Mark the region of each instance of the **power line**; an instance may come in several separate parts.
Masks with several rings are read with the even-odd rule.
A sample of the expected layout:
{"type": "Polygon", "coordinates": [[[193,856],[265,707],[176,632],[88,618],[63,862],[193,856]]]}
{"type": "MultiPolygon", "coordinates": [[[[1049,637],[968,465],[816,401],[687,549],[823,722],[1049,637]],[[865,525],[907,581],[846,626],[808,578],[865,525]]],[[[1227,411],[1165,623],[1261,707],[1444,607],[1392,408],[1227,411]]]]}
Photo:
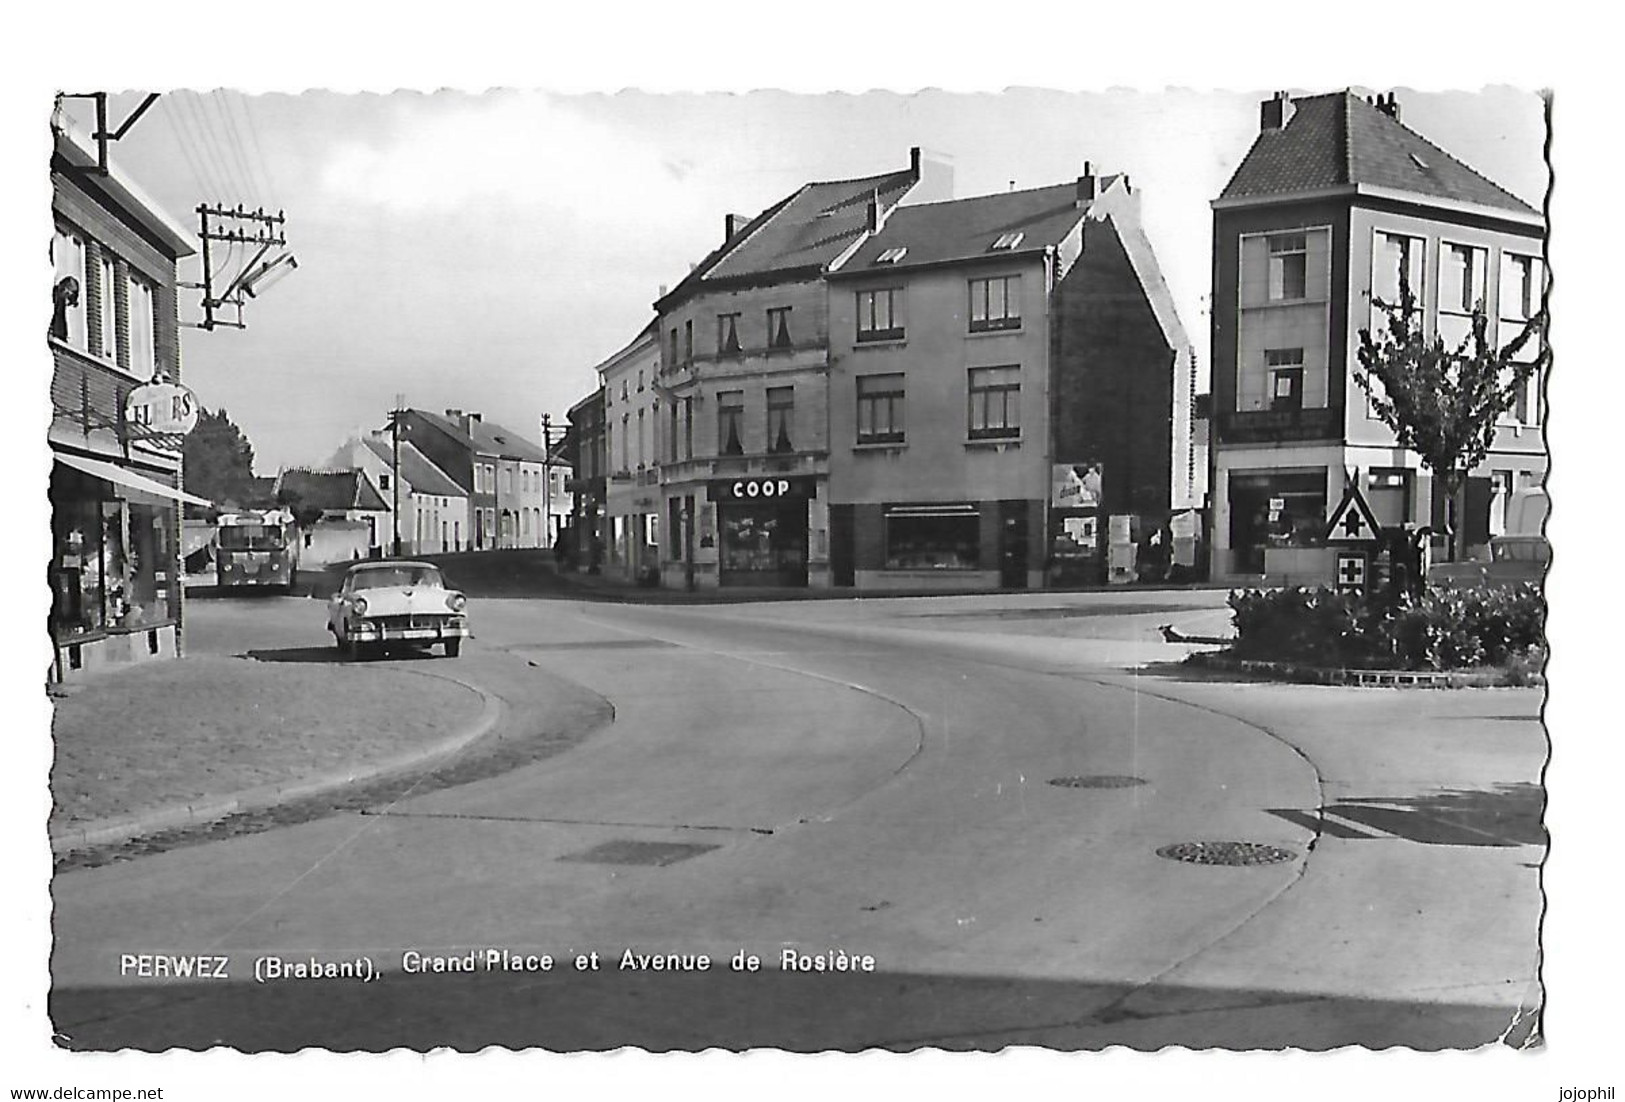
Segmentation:
{"type": "Polygon", "coordinates": [[[249,139],[253,162],[263,177],[266,189],[266,201],[275,200],[277,191],[269,162],[266,160],[246,95],[235,98],[237,109],[241,112],[249,139]]]}
{"type": "Polygon", "coordinates": [[[229,108],[229,102],[223,89],[217,89],[213,94],[216,110],[222,117],[230,146],[230,150],[242,170],[247,192],[247,197],[258,204],[263,205],[264,197],[256,183],[246,155],[236,121],[229,108]]]}

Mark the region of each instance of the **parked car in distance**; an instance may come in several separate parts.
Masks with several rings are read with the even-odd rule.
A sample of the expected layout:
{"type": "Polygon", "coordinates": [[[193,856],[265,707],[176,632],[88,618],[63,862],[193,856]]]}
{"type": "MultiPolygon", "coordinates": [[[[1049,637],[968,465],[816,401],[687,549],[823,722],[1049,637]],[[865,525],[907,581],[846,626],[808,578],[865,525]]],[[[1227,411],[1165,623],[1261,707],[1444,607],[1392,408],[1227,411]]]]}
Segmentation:
{"type": "Polygon", "coordinates": [[[353,659],[378,653],[393,646],[429,647],[441,643],[448,658],[459,655],[462,640],[469,635],[465,595],[447,588],[437,565],[411,561],[368,561],[351,566],[327,606],[327,626],[337,646],[353,659]]]}

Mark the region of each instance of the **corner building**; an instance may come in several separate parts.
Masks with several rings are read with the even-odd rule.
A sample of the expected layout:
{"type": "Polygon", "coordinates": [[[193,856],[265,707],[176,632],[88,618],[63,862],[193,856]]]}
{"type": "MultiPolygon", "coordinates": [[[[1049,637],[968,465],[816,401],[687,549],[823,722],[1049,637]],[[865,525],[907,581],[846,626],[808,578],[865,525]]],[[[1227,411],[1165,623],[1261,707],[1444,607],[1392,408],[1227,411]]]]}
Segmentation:
{"type": "MultiPolygon", "coordinates": [[[[1381,526],[1432,526],[1437,559],[1446,554],[1443,488],[1380,420],[1354,377],[1361,329],[1381,329],[1387,322],[1372,300],[1397,301],[1402,276],[1416,294],[1425,332],[1453,346],[1469,333],[1474,306],[1481,303],[1490,318],[1492,339],[1505,346],[1540,309],[1544,298],[1544,220],[1533,208],[1402,124],[1400,104],[1392,95],[1368,99],[1346,91],[1294,100],[1282,92],[1260,105],[1260,134],[1219,198],[1214,201],[1212,352],[1212,572],[1215,580],[1275,584],[1330,584],[1336,555],[1322,537],[1349,479],[1356,480],[1381,526]]],[[[1469,475],[1457,536],[1457,554],[1475,555],[1499,529],[1513,491],[1543,484],[1546,465],[1540,379],[1534,376],[1495,431],[1490,457],[1469,475]]],[[[1524,355],[1538,356],[1539,341],[1529,341],[1524,355]]]]}
{"type": "MultiPolygon", "coordinates": [[[[830,586],[829,453],[827,407],[830,332],[825,277],[870,234],[920,178],[920,152],[915,149],[908,169],[857,179],[808,183],[753,219],[726,217],[723,243],[655,304],[659,364],[653,412],[665,516],[657,528],[663,585],[705,588],[731,585],[830,586]]],[[[612,427],[623,413],[606,387],[606,419],[612,427]]]]}
{"type": "Polygon", "coordinates": [[[1161,529],[1173,509],[1191,505],[1189,466],[1191,351],[1138,216],[1138,198],[1124,176],[1097,177],[1087,168],[1075,183],[898,208],[830,276],[830,569],[835,586],[897,590],[1022,588],[1101,579],[1109,517],[1124,517],[1124,528],[1161,529]],[[1092,471],[1088,495],[1064,493],[1063,472],[1092,471]]]}

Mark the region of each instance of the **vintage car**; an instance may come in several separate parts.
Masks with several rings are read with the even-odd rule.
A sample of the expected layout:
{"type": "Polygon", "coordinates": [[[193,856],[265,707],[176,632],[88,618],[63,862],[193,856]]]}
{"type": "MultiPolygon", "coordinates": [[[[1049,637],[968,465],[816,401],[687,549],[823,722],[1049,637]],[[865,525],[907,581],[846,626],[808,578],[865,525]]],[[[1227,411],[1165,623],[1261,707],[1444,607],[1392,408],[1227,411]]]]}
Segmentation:
{"type": "Polygon", "coordinates": [[[353,659],[394,647],[427,647],[443,643],[447,657],[456,657],[469,632],[463,593],[447,589],[438,567],[429,563],[406,561],[361,562],[347,570],[340,588],[327,605],[328,628],[337,646],[353,659]]]}

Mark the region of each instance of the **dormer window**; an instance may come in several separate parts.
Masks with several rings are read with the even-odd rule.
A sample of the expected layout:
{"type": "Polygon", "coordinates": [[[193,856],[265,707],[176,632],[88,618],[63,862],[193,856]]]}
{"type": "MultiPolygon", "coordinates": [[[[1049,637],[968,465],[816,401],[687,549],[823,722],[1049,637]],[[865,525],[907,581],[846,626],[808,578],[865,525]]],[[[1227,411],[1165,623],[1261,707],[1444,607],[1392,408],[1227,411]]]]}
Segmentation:
{"type": "Polygon", "coordinates": [[[895,264],[901,261],[907,255],[908,247],[893,247],[885,250],[873,260],[874,265],[895,264]]]}
{"type": "Polygon", "coordinates": [[[1006,251],[1015,249],[1025,237],[1023,232],[1012,232],[1003,234],[996,238],[990,247],[990,251],[1006,251]]]}

